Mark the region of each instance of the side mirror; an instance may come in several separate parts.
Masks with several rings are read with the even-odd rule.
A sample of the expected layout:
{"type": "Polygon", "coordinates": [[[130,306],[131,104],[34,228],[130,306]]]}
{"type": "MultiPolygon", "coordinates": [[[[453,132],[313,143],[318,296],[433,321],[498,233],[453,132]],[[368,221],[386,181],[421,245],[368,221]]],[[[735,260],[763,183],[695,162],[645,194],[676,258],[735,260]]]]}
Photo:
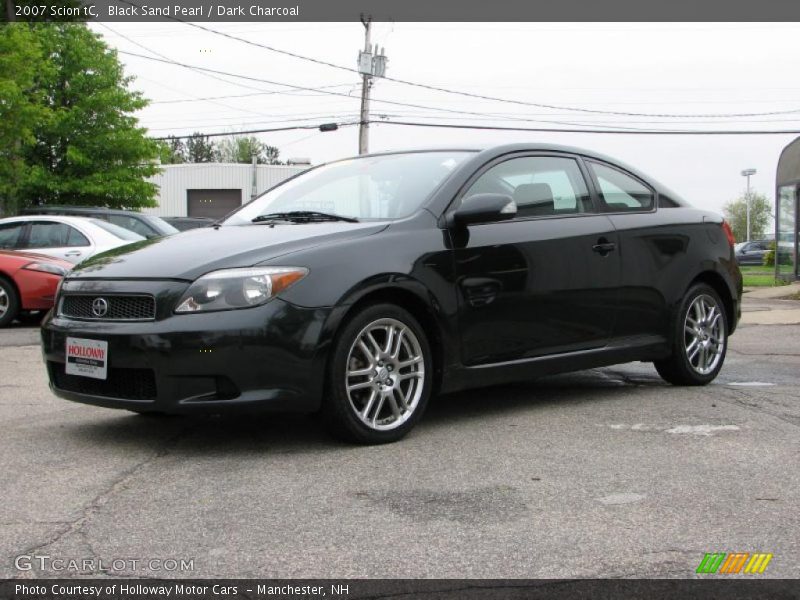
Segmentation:
{"type": "Polygon", "coordinates": [[[514,218],[517,213],[517,207],[511,196],[505,194],[491,193],[482,193],[473,195],[463,199],[461,205],[452,214],[452,224],[461,225],[496,222],[514,218]]]}

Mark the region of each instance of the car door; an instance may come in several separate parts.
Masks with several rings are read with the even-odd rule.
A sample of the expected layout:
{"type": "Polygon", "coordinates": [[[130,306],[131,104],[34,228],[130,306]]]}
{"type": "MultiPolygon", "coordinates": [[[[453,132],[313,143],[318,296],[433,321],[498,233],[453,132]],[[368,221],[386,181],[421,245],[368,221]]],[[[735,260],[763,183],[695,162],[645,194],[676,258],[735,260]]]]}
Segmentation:
{"type": "Polygon", "coordinates": [[[620,277],[619,257],[615,250],[617,235],[607,216],[596,213],[579,159],[569,155],[526,154],[495,160],[477,173],[457,200],[479,193],[504,193],[512,197],[517,205],[517,216],[512,220],[474,225],[452,233],[459,309],[458,320],[464,365],[487,364],[600,347],[606,344],[613,327],[620,277]]]}
{"type": "Polygon", "coordinates": [[[73,226],[59,221],[41,220],[34,220],[29,223],[29,227],[24,244],[25,249],[30,251],[60,258],[75,263],[91,255],[92,244],[86,235],[73,226]]]}
{"type": "Polygon", "coordinates": [[[600,208],[610,219],[619,235],[619,256],[622,272],[618,316],[612,337],[630,339],[642,336],[667,337],[670,321],[671,307],[667,304],[664,282],[674,280],[676,272],[686,268],[685,259],[690,240],[686,225],[671,218],[680,214],[668,208],[658,211],[655,190],[641,179],[617,166],[587,158],[586,164],[596,190],[600,208]]]}

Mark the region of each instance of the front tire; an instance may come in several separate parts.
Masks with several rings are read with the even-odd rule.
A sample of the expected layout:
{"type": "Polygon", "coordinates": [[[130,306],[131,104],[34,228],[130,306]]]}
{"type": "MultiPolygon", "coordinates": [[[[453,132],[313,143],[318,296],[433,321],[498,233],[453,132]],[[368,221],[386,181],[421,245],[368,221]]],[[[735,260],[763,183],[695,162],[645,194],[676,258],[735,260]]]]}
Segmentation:
{"type": "Polygon", "coordinates": [[[657,371],[664,380],[674,385],[691,386],[706,385],[715,379],[723,365],[727,350],[728,324],[724,305],[716,291],[710,286],[700,283],[691,287],[682,301],[673,324],[672,354],[669,358],[654,362],[657,371]]]}
{"type": "Polygon", "coordinates": [[[8,280],[0,276],[0,327],[4,327],[11,324],[18,315],[20,308],[20,300],[14,285],[8,280]]]}
{"type": "Polygon", "coordinates": [[[369,444],[389,443],[398,440],[407,434],[419,420],[427,405],[431,392],[433,377],[433,366],[430,346],[422,327],[408,311],[391,304],[380,304],[365,308],[353,317],[343,328],[334,345],[328,371],[326,396],[321,412],[332,434],[348,441],[369,444]]]}

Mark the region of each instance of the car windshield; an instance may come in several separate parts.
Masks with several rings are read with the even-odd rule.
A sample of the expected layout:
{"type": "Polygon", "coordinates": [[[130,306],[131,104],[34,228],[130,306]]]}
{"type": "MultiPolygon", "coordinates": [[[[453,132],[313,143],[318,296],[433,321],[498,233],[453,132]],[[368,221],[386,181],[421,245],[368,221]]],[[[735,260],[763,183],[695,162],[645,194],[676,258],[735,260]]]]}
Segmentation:
{"type": "Polygon", "coordinates": [[[378,220],[402,218],[415,212],[433,191],[471,153],[463,151],[433,151],[364,157],[340,161],[312,169],[263,194],[224,220],[224,225],[240,225],[250,223],[259,216],[300,212],[322,213],[361,220],[378,220]]]}
{"type": "Polygon", "coordinates": [[[87,219],[88,221],[97,226],[103,229],[114,236],[127,241],[137,241],[145,239],[144,237],[134,232],[124,228],[102,220],[94,218],[87,219]]]}

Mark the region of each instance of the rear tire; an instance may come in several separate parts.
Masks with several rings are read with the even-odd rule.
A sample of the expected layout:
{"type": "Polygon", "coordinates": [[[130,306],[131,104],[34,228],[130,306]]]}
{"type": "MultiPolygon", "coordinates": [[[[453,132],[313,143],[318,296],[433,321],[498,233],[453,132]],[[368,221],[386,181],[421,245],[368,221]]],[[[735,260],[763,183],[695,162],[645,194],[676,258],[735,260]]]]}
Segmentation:
{"type": "Polygon", "coordinates": [[[12,283],[7,279],[0,277],[0,327],[4,327],[11,324],[18,315],[20,308],[20,300],[16,289],[12,283]]]}
{"type": "Polygon", "coordinates": [[[422,327],[408,311],[391,304],[379,304],[367,307],[351,318],[343,327],[333,347],[327,375],[326,395],[321,413],[327,427],[336,436],[347,441],[365,444],[379,444],[393,442],[402,438],[414,427],[424,412],[431,394],[433,375],[432,355],[429,343],[422,327]]]}
{"type": "Polygon", "coordinates": [[[655,368],[664,380],[674,385],[687,386],[706,385],[715,379],[723,365],[727,350],[728,326],[725,307],[716,291],[707,284],[699,283],[690,288],[682,301],[672,324],[672,354],[669,358],[654,362],[655,368]]]}

